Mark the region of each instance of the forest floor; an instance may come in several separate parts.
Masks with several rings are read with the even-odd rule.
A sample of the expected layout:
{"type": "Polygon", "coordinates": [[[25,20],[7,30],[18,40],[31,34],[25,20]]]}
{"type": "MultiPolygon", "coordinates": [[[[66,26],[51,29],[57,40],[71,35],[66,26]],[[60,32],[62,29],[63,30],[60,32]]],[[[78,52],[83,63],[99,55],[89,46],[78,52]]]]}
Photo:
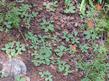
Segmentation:
{"type": "MultiPolygon", "coordinates": [[[[82,61],[85,66],[85,62],[87,64],[89,64],[97,60],[94,59],[99,57],[100,56],[96,57],[99,50],[97,50],[102,43],[101,39],[98,39],[98,38],[97,34],[93,33],[94,23],[93,24],[90,20],[87,24],[88,19],[81,18],[81,14],[79,10],[79,4],[76,0],[72,0],[72,3],[75,8],[70,12],[72,13],[65,13],[65,7],[64,0],[57,0],[56,7],[54,11],[53,11],[52,7],[48,7],[44,6],[44,2],[48,4],[52,1],[48,0],[24,0],[24,2],[22,3],[17,3],[18,8],[20,4],[25,4],[32,5],[31,11],[29,12],[36,12],[37,16],[32,20],[29,28],[26,27],[25,22],[21,22],[19,27],[18,29],[14,28],[11,30],[7,32],[1,31],[0,34],[0,49],[1,49],[9,42],[15,41],[19,41],[24,44],[25,44],[26,48],[26,51],[16,57],[20,57],[21,59],[25,64],[27,68],[26,76],[31,79],[29,80],[32,81],[45,81],[45,78],[51,78],[50,76],[52,75],[52,80],[46,80],[49,81],[80,81],[85,77],[88,72],[87,69],[91,67],[89,66],[86,67],[84,66],[82,68],[82,61]],[[37,50],[41,51],[36,53],[44,52],[46,56],[43,56],[33,55],[34,51],[39,51],[37,50]],[[45,72],[47,71],[51,74],[47,75],[45,73],[45,77],[44,77],[39,74],[39,72],[45,72]],[[45,46],[46,46],[46,50],[40,50],[45,46]],[[52,53],[51,55],[47,57],[48,52],[52,53]],[[43,41],[45,45],[43,47],[43,41]],[[39,62],[39,65],[37,65],[37,62],[39,62]],[[45,57],[46,58],[41,58],[41,57],[45,57]],[[44,24],[44,20],[46,20],[45,22],[44,24]],[[33,46],[33,48],[30,47],[33,46]],[[46,23],[49,22],[48,24],[46,23]]],[[[5,51],[1,50],[0,51],[0,59],[4,60],[8,59],[8,56],[7,56],[5,51]]],[[[6,78],[1,78],[0,81],[12,81],[12,78],[8,77],[4,77],[6,78]]],[[[99,64],[99,61],[98,61],[96,66],[92,65],[94,67],[91,69],[95,69],[99,64]]],[[[86,79],[86,80],[82,80],[84,81],[95,81],[95,79],[90,80],[86,79]]],[[[89,72],[93,74],[94,70],[90,70],[89,72]]],[[[9,2],[16,2],[13,0],[9,0],[9,2]]],[[[100,68],[104,68],[104,66],[100,66],[100,68]]],[[[0,64],[0,68],[4,68],[1,66],[0,64]]],[[[90,79],[90,75],[88,78],[90,79]]],[[[101,57],[105,57],[105,54],[104,56],[101,57]]]]}

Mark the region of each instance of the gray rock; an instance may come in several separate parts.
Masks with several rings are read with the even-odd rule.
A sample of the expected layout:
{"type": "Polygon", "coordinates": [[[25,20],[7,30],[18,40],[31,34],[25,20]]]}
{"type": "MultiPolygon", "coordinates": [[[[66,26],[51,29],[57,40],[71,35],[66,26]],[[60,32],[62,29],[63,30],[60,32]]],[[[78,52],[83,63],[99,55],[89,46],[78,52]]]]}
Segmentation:
{"type": "Polygon", "coordinates": [[[12,59],[3,64],[2,74],[5,76],[15,76],[13,77],[18,76],[25,75],[27,70],[26,66],[22,60],[18,59],[12,59]]]}

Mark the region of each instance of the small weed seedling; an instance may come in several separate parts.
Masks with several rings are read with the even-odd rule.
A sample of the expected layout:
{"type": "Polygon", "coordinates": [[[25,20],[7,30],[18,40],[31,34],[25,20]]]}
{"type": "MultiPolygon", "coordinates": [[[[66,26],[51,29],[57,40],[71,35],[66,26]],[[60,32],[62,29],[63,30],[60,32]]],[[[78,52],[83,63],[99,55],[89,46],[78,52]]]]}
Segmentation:
{"type": "Polygon", "coordinates": [[[105,58],[107,55],[107,50],[105,46],[103,45],[94,44],[92,47],[95,54],[98,54],[96,56],[97,58],[97,56],[103,58],[101,59],[105,59],[105,58]]]}
{"type": "Polygon", "coordinates": [[[12,41],[14,42],[10,42],[4,45],[6,46],[0,50],[2,50],[6,52],[7,55],[8,53],[9,57],[15,57],[19,54],[22,54],[23,51],[26,51],[25,45],[20,43],[21,42],[12,41]]]}
{"type": "Polygon", "coordinates": [[[99,36],[95,30],[93,29],[89,30],[84,32],[85,39],[90,39],[95,40],[99,38],[99,36]]]}
{"type": "Polygon", "coordinates": [[[53,21],[48,21],[44,20],[40,23],[41,29],[42,29],[46,32],[53,32],[54,30],[54,26],[53,21]]]}
{"type": "Polygon", "coordinates": [[[47,47],[42,47],[38,49],[40,50],[36,51],[35,52],[33,55],[33,57],[32,62],[33,62],[35,66],[40,66],[42,64],[50,65],[51,61],[50,60],[51,55],[52,57],[52,53],[51,48],[46,46],[47,47]]]}
{"type": "Polygon", "coordinates": [[[71,0],[64,0],[66,7],[65,5],[64,13],[75,13],[75,9],[76,9],[71,0]]]}
{"type": "Polygon", "coordinates": [[[64,31],[63,34],[63,36],[67,42],[71,40],[72,36],[72,35],[67,33],[67,32],[64,31]]]}
{"type": "Polygon", "coordinates": [[[55,2],[44,2],[43,4],[46,8],[48,11],[53,11],[53,13],[56,9],[58,5],[57,6],[57,1],[53,1],[55,2]]]}
{"type": "MultiPolygon", "coordinates": [[[[74,44],[79,44],[80,42],[79,43],[79,38],[75,38],[73,35],[66,32],[63,32],[63,37],[65,38],[66,42],[67,42],[71,41],[73,45],[74,44]]],[[[73,34],[76,35],[76,33],[73,34]]]]}
{"type": "MultiPolygon", "coordinates": [[[[39,35],[35,35],[31,32],[29,32],[25,34],[26,40],[30,40],[31,42],[31,46],[29,47],[35,49],[45,46],[45,44],[48,42],[45,40],[49,40],[49,36],[45,35],[43,36],[39,35]]],[[[49,44],[48,43],[48,45],[49,45],[49,44]]]]}
{"type": "Polygon", "coordinates": [[[95,29],[98,33],[107,32],[109,31],[109,27],[108,29],[109,25],[109,19],[105,17],[100,17],[102,16],[98,17],[97,19],[97,16],[95,20],[96,24],[96,28],[95,29]]]}
{"type": "Polygon", "coordinates": [[[29,11],[31,7],[30,5],[26,4],[21,4],[23,5],[19,8],[18,12],[20,13],[21,18],[23,18],[23,21],[26,22],[27,27],[29,28],[30,26],[31,20],[32,20],[36,17],[37,13],[36,12],[32,12],[30,13],[29,11]]]}
{"type": "Polygon", "coordinates": [[[19,7],[18,12],[20,16],[23,20],[25,23],[28,29],[30,27],[31,19],[32,21],[34,17],[35,18],[37,14],[36,12],[30,12],[32,13],[29,12],[31,7],[31,6],[27,4],[23,4],[19,7]]]}
{"type": "Polygon", "coordinates": [[[69,65],[64,61],[57,60],[57,67],[59,72],[63,72],[65,76],[66,75],[67,75],[71,73],[72,72],[70,68],[70,65],[69,65]]]}
{"type": "Polygon", "coordinates": [[[43,71],[45,72],[39,72],[39,74],[41,77],[45,79],[45,81],[53,81],[52,77],[54,76],[48,71],[43,71]]]}
{"type": "Polygon", "coordinates": [[[100,45],[96,44],[93,46],[94,52],[96,55],[96,57],[102,60],[106,58],[107,56],[107,50],[105,46],[104,45],[98,46],[100,45]]]}
{"type": "Polygon", "coordinates": [[[56,55],[60,57],[62,57],[64,52],[68,50],[67,49],[65,46],[61,45],[62,46],[58,46],[56,50],[55,48],[56,55]]]}
{"type": "Polygon", "coordinates": [[[26,40],[30,40],[32,44],[30,47],[31,48],[36,49],[38,41],[39,41],[38,36],[35,35],[31,32],[29,32],[25,34],[26,40]]]}
{"type": "Polygon", "coordinates": [[[83,53],[87,53],[89,48],[90,47],[86,44],[82,44],[81,46],[80,44],[80,48],[83,53]]]}

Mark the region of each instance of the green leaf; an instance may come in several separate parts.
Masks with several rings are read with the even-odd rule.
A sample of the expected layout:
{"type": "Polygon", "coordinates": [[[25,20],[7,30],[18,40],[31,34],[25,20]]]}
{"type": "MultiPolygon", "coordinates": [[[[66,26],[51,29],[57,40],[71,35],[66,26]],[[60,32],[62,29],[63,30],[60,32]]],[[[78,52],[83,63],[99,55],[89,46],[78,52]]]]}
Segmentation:
{"type": "Polygon", "coordinates": [[[83,15],[85,14],[86,6],[86,0],[82,0],[80,7],[80,10],[83,15]]]}
{"type": "Polygon", "coordinates": [[[16,57],[19,53],[20,54],[24,51],[26,51],[25,45],[20,43],[21,42],[12,41],[14,42],[10,42],[4,45],[6,46],[0,50],[7,52],[5,53],[9,55],[12,57],[16,57]]]}

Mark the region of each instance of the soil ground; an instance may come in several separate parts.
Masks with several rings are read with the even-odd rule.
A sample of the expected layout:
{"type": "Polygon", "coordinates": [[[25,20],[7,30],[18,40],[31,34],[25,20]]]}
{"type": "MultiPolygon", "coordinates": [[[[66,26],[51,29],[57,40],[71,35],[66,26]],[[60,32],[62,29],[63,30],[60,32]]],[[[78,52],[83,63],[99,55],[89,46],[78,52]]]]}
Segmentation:
{"type": "MultiPolygon", "coordinates": [[[[80,16],[79,8],[77,6],[78,3],[74,0],[74,2],[73,2],[77,8],[75,14],[65,14],[63,13],[63,9],[64,3],[63,5],[63,0],[59,0],[58,3],[59,1],[58,5],[59,5],[56,11],[54,12],[50,12],[45,9],[44,11],[44,9],[39,12],[37,16],[32,23],[29,31],[31,31],[36,34],[41,34],[44,32],[40,29],[39,22],[44,19],[50,20],[52,18],[54,20],[55,24],[55,32],[52,33],[55,35],[61,36],[59,37],[61,38],[62,36],[62,32],[65,31],[69,32],[70,33],[76,31],[80,32],[79,33],[79,37],[80,37],[84,36],[82,35],[82,31],[79,31],[81,26],[84,22],[85,21],[81,19],[80,16]]],[[[28,51],[26,52],[22,55],[21,56],[23,60],[27,67],[27,76],[30,77],[31,81],[44,81],[44,79],[42,79],[37,73],[36,75],[36,71],[47,71],[47,70],[52,73],[53,77],[53,81],[80,81],[83,75],[83,73],[78,71],[76,65],[76,61],[74,60],[79,58],[78,57],[74,55],[65,54],[62,58],[63,60],[68,62],[71,66],[72,71],[73,71],[71,75],[66,76],[61,73],[57,72],[56,67],[52,65],[48,66],[46,65],[42,65],[38,67],[34,66],[34,64],[30,61],[32,60],[31,56],[31,52],[28,51]],[[72,59],[72,61],[69,61],[69,59],[72,59]]],[[[20,40],[20,41],[25,43],[25,42],[18,30],[15,29],[11,31],[11,33],[0,32],[0,48],[9,41],[12,40],[20,40]]],[[[43,4],[44,1],[48,1],[49,0],[25,0],[24,3],[33,4],[33,3],[37,5],[33,9],[33,11],[38,11],[42,8],[43,4]]],[[[9,79],[11,78],[9,77],[10,78],[6,78],[0,79],[0,81],[13,81],[9,79]]],[[[20,30],[22,30],[23,34],[25,33],[27,29],[23,27],[22,26],[20,30]]],[[[4,52],[0,51],[1,56],[0,56],[1,58],[5,58],[4,52]]],[[[84,42],[84,40],[81,40],[81,42],[84,42]]],[[[59,42],[63,41],[64,43],[64,40],[62,40],[59,42]]],[[[11,0],[9,1],[13,1],[15,0],[11,0]]],[[[66,43],[66,45],[70,45],[68,44],[66,43]]],[[[28,43],[27,41],[26,43],[28,43]]],[[[79,55],[79,52],[78,53],[79,55]]]]}

